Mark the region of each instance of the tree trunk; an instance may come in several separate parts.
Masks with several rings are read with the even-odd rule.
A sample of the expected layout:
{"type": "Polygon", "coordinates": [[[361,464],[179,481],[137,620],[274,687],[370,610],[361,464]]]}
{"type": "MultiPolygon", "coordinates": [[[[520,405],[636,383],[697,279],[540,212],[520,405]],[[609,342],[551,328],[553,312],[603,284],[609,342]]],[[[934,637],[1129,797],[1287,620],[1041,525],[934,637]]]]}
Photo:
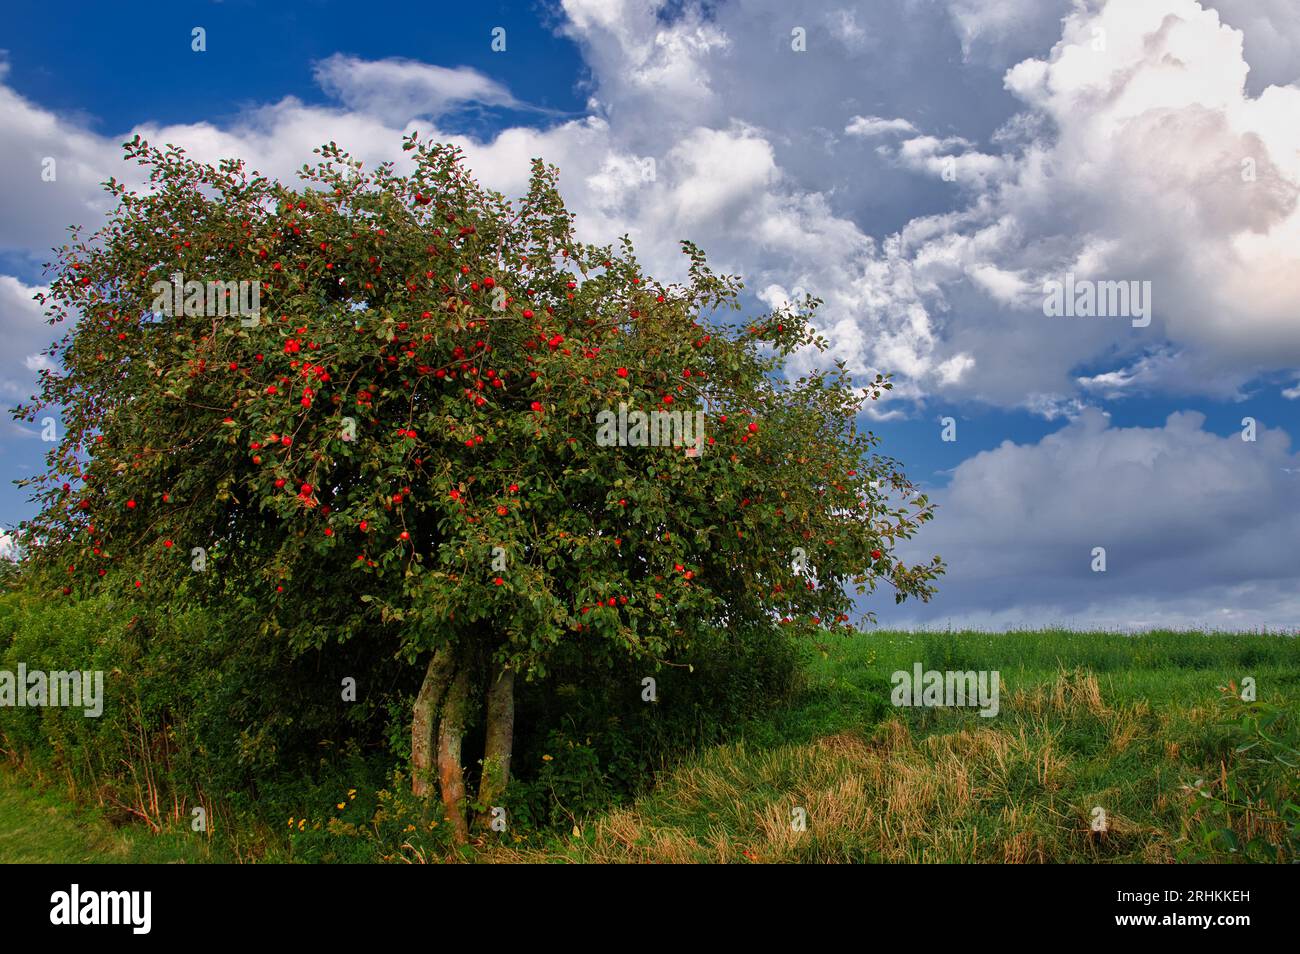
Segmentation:
{"type": "Polygon", "coordinates": [[[487,695],[487,716],[485,749],[478,801],[485,815],[479,819],[481,824],[490,821],[491,808],[508,785],[512,750],[514,719],[514,698],[513,694],[515,671],[494,663],[487,695]]]}
{"type": "Polygon", "coordinates": [[[461,761],[462,742],[472,662],[467,653],[458,668],[447,695],[439,723],[439,740],[438,759],[440,788],[448,822],[453,826],[454,840],[460,844],[467,842],[469,834],[465,808],[465,786],[461,761]]]}
{"type": "Polygon", "coordinates": [[[423,797],[430,793],[432,786],[435,747],[434,735],[438,712],[452,674],[452,654],[449,648],[441,647],[430,659],[426,673],[413,707],[411,760],[412,764],[412,791],[416,796],[423,797]]]}

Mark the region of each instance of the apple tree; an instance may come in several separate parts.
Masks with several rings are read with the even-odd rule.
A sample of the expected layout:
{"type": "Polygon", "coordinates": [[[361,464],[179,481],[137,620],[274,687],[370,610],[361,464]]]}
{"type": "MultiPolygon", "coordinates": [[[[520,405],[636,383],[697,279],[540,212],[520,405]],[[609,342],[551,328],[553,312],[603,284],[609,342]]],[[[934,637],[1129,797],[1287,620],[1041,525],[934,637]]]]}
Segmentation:
{"type": "Polygon", "coordinates": [[[784,364],[797,350],[824,348],[811,323],[816,302],[737,322],[739,281],[712,273],[696,247],[685,242],[686,281],[664,285],[643,271],[628,240],[604,247],[577,241],[552,168],[535,160],[527,196],[514,202],[477,184],[456,148],[409,137],[404,160],[368,170],[332,143],[318,149],[294,186],[260,175],[234,159],[212,166],[137,139],[124,148],[148,182],[137,191],[110,179],[111,210],[102,229],[60,247],[44,303],[50,323],[65,325],[34,398],[14,412],[28,422],[56,412],[64,425],[45,472],[30,481],[41,513],[22,528],[27,559],[63,594],[115,585],[140,602],[217,601],[230,592],[256,593],[266,613],[255,625],[301,651],[355,639],[424,673],[411,713],[411,770],[416,794],[439,792],[458,840],[500,797],[510,775],[516,679],[545,680],[555,647],[578,645],[585,657],[669,663],[706,628],[744,625],[847,627],[857,595],[887,585],[897,597],[929,598],[942,562],[906,566],[892,553],[933,511],[858,420],[864,405],[891,386],[883,376],[857,388],[841,365],[790,380],[784,364]],[[483,751],[464,752],[467,724],[483,718],[483,751]],[[478,765],[476,798],[467,794],[466,766],[478,765]]]}

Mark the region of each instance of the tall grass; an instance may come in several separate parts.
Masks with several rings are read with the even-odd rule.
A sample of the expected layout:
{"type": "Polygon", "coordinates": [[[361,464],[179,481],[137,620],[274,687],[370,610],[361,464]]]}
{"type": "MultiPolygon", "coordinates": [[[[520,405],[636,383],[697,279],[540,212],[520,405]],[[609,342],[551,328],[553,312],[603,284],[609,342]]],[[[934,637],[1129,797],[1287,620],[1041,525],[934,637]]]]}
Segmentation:
{"type": "Polygon", "coordinates": [[[574,838],[544,840],[533,846],[497,845],[490,859],[595,862],[1057,862],[1290,861],[1300,848],[1300,827],[1287,807],[1300,797],[1297,773],[1286,761],[1300,744],[1300,644],[1291,637],[1160,632],[1142,636],[1044,631],[1020,633],[875,633],[827,644],[812,663],[811,688],[796,705],[751,728],[746,741],[712,749],[664,778],[652,793],[634,804],[589,819],[574,838]],[[870,698],[887,687],[888,674],[920,661],[926,669],[1000,670],[1005,688],[1000,714],[991,720],[962,709],[893,709],[870,698]],[[1258,703],[1240,701],[1240,680],[1248,674],[1257,683],[1258,703]],[[806,831],[797,830],[796,811],[806,816],[806,831]],[[1273,744],[1263,749],[1258,732],[1266,731],[1273,744]],[[1225,703],[1246,712],[1234,712],[1225,723],[1225,703]]]}

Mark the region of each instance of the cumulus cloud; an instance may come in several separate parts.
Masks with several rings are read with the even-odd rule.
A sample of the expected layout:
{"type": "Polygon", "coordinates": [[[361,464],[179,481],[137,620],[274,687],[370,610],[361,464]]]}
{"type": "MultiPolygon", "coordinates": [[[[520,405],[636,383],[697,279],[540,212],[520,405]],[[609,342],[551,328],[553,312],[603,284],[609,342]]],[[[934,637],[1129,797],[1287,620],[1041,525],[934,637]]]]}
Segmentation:
{"type": "Polygon", "coordinates": [[[961,625],[1040,625],[1058,621],[1091,626],[1214,625],[1226,628],[1264,625],[1269,621],[1300,620],[1300,509],[1300,459],[1283,430],[1260,425],[1253,443],[1237,432],[1221,436],[1206,430],[1204,414],[1193,412],[1172,413],[1162,427],[1112,427],[1103,412],[1088,408],[1069,424],[1035,444],[1006,443],[961,462],[947,486],[932,493],[940,513],[907,548],[913,560],[939,551],[950,566],[938,596],[930,605],[904,605],[897,618],[919,623],[952,620],[961,625]],[[1105,548],[1106,572],[1093,572],[1094,548],[1105,548]]]}
{"type": "MultiPolygon", "coordinates": [[[[970,63],[1003,68],[1052,45],[1060,35],[1062,21],[1073,11],[1096,10],[1105,0],[947,0],[948,11],[962,44],[963,55],[970,63]]],[[[1270,85],[1288,85],[1300,78],[1300,23],[1293,0],[1200,0],[1203,7],[1217,11],[1222,21],[1243,33],[1245,57],[1252,67],[1247,86],[1254,95],[1270,85]]]]}
{"type": "MultiPolygon", "coordinates": [[[[643,119],[648,115],[690,123],[706,117],[719,106],[712,83],[712,63],[732,49],[726,31],[692,5],[684,6],[671,26],[660,17],[661,4],[655,0],[562,0],[565,19],[562,30],[580,45],[595,78],[594,105],[614,118],[643,119]]],[[[673,134],[675,130],[657,122],[642,131],[647,138],[673,134]]]]}
{"type": "MultiPolygon", "coordinates": [[[[634,142],[643,161],[701,147],[707,167],[715,142],[737,143],[737,192],[748,206],[718,219],[692,213],[708,205],[673,200],[698,187],[709,193],[704,171],[679,162],[665,172],[698,180],[691,185],[637,182],[632,231],[693,236],[725,261],[740,263],[759,288],[803,286],[825,298],[824,329],[854,370],[889,369],[906,379],[894,399],[930,394],[1032,408],[1069,406],[1080,397],[1156,393],[1237,396],[1254,376],[1300,363],[1300,325],[1293,318],[1300,295],[1300,128],[1286,118],[1300,112],[1300,89],[1276,87],[1249,94],[1242,33],[1193,0],[1146,3],[950,3],[949,10],[967,48],[1029,33],[1039,54],[1008,69],[1003,84],[1014,106],[982,143],[905,112],[855,111],[835,124],[832,105],[808,91],[853,62],[832,18],[791,14],[790,22],[809,22],[810,55],[787,71],[753,72],[755,8],[718,7],[706,19],[689,7],[679,19],[656,18],[650,2],[607,4],[570,0],[568,32],[590,53],[596,101],[608,104],[610,142],[634,142]],[[1125,322],[1052,322],[1042,315],[1042,285],[1069,272],[1084,278],[1152,281],[1156,305],[1155,326],[1140,332],[1125,322]],[[894,234],[873,236],[858,213],[861,208],[892,187],[894,171],[949,183],[950,209],[910,219],[894,234]],[[801,210],[820,209],[843,244],[809,242],[801,210]],[[681,56],[672,69],[646,68],[669,50],[681,56]],[[851,141],[870,148],[849,161],[842,151],[851,141]],[[652,145],[640,137],[646,129],[673,145],[652,145]],[[1075,369],[1099,363],[1111,365],[1082,376],[1075,369]]],[[[855,45],[920,28],[887,3],[855,45]]],[[[943,70],[937,66],[911,74],[933,101],[945,97],[924,85],[943,70]]],[[[608,187],[597,202],[608,213],[608,187]]],[[[787,56],[769,45],[767,59],[787,56]]]]}
{"type": "MultiPolygon", "coordinates": [[[[648,266],[678,278],[677,240],[688,236],[757,288],[799,286],[826,299],[821,319],[838,357],[857,372],[893,371],[901,380],[882,414],[911,398],[975,399],[1003,406],[1062,407],[1082,396],[1145,393],[1236,394],[1257,373],[1300,364],[1300,167],[1299,87],[1274,87],[1249,95],[1242,34],[1193,0],[1042,5],[1053,36],[1033,40],[1041,52],[1006,71],[1000,114],[991,114],[967,67],[934,55],[947,42],[993,41],[1024,26],[1029,9],[1019,0],[948,4],[953,21],[923,16],[906,0],[880,4],[866,18],[852,8],[788,10],[775,0],[666,11],[653,0],[565,0],[563,30],[580,45],[591,69],[592,115],[542,128],[516,125],[485,141],[439,132],[436,118],[461,103],[519,106],[511,92],[481,73],[397,59],[369,61],[338,54],[316,64],[316,78],[338,105],[312,107],[290,97],[247,110],[228,123],[150,124],[101,138],[0,88],[0,119],[9,131],[0,195],[15,211],[0,229],[0,241],[25,249],[54,243],[57,221],[93,221],[102,199],[94,184],[113,172],[116,143],[136,131],[153,140],[182,142],[200,159],[242,155],[263,173],[291,177],[324,129],[368,162],[403,159],[396,142],[413,124],[462,145],[476,174],[507,194],[523,190],[530,157],[555,161],[584,237],[606,241],[626,231],[639,241],[648,266]],[[1141,332],[1122,322],[1053,322],[1041,316],[1041,284],[1068,271],[1083,277],[1149,279],[1155,287],[1156,320],[1141,332]],[[807,25],[808,53],[774,42],[764,12],[807,25]],[[41,194],[38,158],[48,150],[60,158],[60,179],[41,194]],[[868,99],[863,51],[872,58],[873,99],[868,99]]],[[[1271,5],[1250,20],[1281,20],[1271,5]]]]}
{"type": "Polygon", "coordinates": [[[1245,57],[1251,65],[1250,88],[1259,91],[1270,85],[1290,85],[1300,80],[1300,22],[1295,5],[1291,0],[1208,0],[1205,5],[1216,9],[1226,23],[1243,32],[1245,57]]]}
{"type": "Polygon", "coordinates": [[[104,178],[104,139],[86,129],[78,120],[59,116],[28,101],[7,85],[8,64],[0,57],[0,117],[4,146],[0,151],[0,204],[5,212],[0,218],[0,250],[16,251],[34,257],[65,240],[67,225],[96,221],[108,209],[98,185],[104,178]]]}
{"type": "MultiPolygon", "coordinates": [[[[1036,381],[1010,375],[1034,391],[1068,396],[1075,386],[1140,382],[1144,390],[1223,396],[1225,376],[1237,385],[1259,372],[1300,364],[1300,168],[1300,127],[1286,117],[1300,113],[1300,87],[1270,87],[1255,98],[1246,93],[1242,35],[1193,0],[1132,4],[1111,1],[1096,11],[1079,9],[1066,18],[1063,36],[1047,57],[1024,60],[1006,73],[1006,86],[1040,122],[1025,127],[1052,129],[986,169],[990,184],[968,208],[913,220],[902,232],[912,268],[935,295],[925,303],[942,344],[935,353],[958,348],[977,357],[990,379],[1003,380],[1023,355],[1013,339],[1022,339],[1038,355],[1036,381]],[[1073,327],[1041,319],[1042,284],[1069,274],[1098,279],[1150,280],[1154,287],[1156,328],[1137,333],[1123,321],[1073,327]],[[993,304],[976,294],[981,269],[1017,275],[1023,295],[1016,308],[1014,285],[993,304]],[[1069,376],[1071,367],[1105,358],[1113,367],[1091,382],[1069,376]],[[960,328],[944,321],[944,306],[967,317],[960,328]]],[[[909,158],[932,165],[939,154],[938,143],[922,138],[909,158]]],[[[967,392],[1000,404],[1014,399],[1012,390],[967,392]]]]}

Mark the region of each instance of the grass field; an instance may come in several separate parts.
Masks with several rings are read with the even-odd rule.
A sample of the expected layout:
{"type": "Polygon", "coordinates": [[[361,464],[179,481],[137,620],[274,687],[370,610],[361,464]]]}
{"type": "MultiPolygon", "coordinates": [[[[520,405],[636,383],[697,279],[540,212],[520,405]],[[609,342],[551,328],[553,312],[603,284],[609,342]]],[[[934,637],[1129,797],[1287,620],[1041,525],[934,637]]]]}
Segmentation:
{"type": "MultiPolygon", "coordinates": [[[[493,835],[472,857],[483,862],[1169,862],[1183,860],[1294,860],[1295,818],[1277,808],[1296,801],[1296,771],[1258,758],[1267,750],[1293,760],[1300,699],[1300,641],[1284,636],[1157,633],[1139,636],[1049,631],[1002,634],[869,633],[824,644],[813,654],[799,695],[725,745],[686,755],[634,803],[574,819],[574,831],[493,835]],[[894,708],[889,704],[890,674],[920,661],[929,670],[998,670],[1002,682],[1000,714],[986,719],[972,709],[894,708]],[[1224,688],[1253,678],[1260,710],[1277,719],[1262,730],[1268,743],[1238,751],[1249,710],[1224,688]],[[806,830],[793,823],[798,809],[806,819],[806,830]]],[[[133,826],[115,829],[93,814],[77,813],[51,789],[43,795],[9,777],[0,786],[0,860],[212,861],[206,842],[179,833],[156,836],[133,826]]],[[[267,844],[264,860],[291,859],[291,849],[267,844]]],[[[441,860],[398,850],[383,857],[411,861],[441,860]]]]}
{"type": "MultiPolygon", "coordinates": [[[[1224,845],[1200,846],[1199,823],[1208,800],[1185,787],[1202,779],[1213,793],[1225,749],[1221,687],[1253,676],[1260,701],[1288,709],[1293,734],[1300,690],[1300,644],[1290,637],[1161,633],[1140,636],[1056,631],[1002,634],[877,633],[826,645],[811,667],[807,689],[797,704],[750,728],[743,741],[700,753],[671,772],[634,805],[591,820],[568,842],[495,850],[493,860],[605,862],[1166,862],[1189,856],[1230,862],[1236,854],[1224,845]],[[1002,712],[991,720],[965,709],[878,709],[881,682],[918,661],[933,669],[999,670],[1003,686],[1002,712]],[[806,811],[807,831],[793,830],[794,809],[806,811]],[[1093,831],[1094,809],[1105,812],[1105,832],[1093,831]]],[[[1277,823],[1247,809],[1231,818],[1239,830],[1254,833],[1277,823]]]]}
{"type": "Polygon", "coordinates": [[[213,860],[206,842],[173,832],[156,835],[143,826],[113,826],[95,811],[76,807],[55,788],[36,785],[9,772],[0,772],[0,863],[154,863],[199,862],[213,860]]]}

